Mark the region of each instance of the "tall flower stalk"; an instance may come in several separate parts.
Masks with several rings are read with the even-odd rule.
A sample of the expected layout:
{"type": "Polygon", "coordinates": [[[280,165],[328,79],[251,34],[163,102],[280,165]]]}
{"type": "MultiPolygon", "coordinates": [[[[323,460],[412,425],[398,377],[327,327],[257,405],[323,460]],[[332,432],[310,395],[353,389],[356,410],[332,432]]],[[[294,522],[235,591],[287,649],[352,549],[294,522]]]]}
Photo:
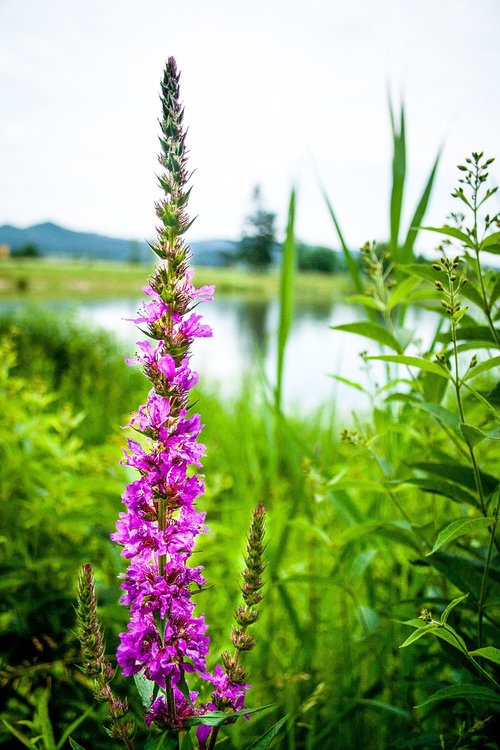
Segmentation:
{"type": "MultiPolygon", "coordinates": [[[[122,581],[122,603],[131,609],[128,630],[120,635],[117,660],[126,676],[137,676],[150,690],[146,703],[146,722],[175,733],[203,722],[203,717],[219,709],[238,711],[243,708],[245,692],[248,688],[241,669],[222,670],[218,665],[212,675],[206,668],[209,640],[204,616],[196,613],[192,595],[202,589],[205,582],[201,567],[189,564],[198,535],[206,531],[205,513],[197,509],[197,501],[205,490],[200,461],[206,448],[199,442],[201,427],[200,416],[190,412],[189,393],[199,378],[190,366],[190,347],[195,338],[211,336],[211,330],[194,311],[199,302],[213,299],[213,286],[196,289],[191,282],[190,251],[183,237],[190,224],[186,213],[189,196],[183,112],[179,97],[179,76],[174,58],[169,58],[162,83],[161,164],[164,170],[158,179],[165,196],[155,207],[160,223],[156,242],[152,248],[161,261],[144,292],[148,297],[134,322],[153,340],[138,342],[137,359],[128,364],[140,363],[152,386],[146,401],[132,417],[130,424],[141,437],[137,440],[129,439],[123,463],[137,470],[140,476],[128,484],[122,497],[127,511],[120,514],[113,540],[122,546],[122,555],[131,561],[122,581]],[[187,678],[210,684],[212,700],[197,704],[198,693],[188,687],[187,678]]],[[[253,568],[262,566],[264,509],[259,505],[248,542],[253,568]]],[[[256,613],[246,606],[246,623],[238,640],[248,649],[252,644],[244,632],[247,623],[256,619],[256,613]]],[[[204,746],[211,728],[207,726],[197,730],[200,746],[204,746]]],[[[251,604],[257,603],[259,596],[256,589],[251,604]]],[[[258,585],[252,580],[249,587],[258,585]]]]}

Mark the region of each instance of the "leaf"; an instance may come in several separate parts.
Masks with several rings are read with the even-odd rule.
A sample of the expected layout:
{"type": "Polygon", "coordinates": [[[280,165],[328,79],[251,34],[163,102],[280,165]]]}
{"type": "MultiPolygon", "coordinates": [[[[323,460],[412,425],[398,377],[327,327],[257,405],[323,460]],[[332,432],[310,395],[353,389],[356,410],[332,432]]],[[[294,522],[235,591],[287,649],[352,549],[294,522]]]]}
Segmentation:
{"type": "Polygon", "coordinates": [[[397,284],[388,301],[388,308],[391,310],[400,303],[407,304],[410,293],[416,289],[421,283],[421,279],[414,276],[410,276],[397,284]]]}
{"type": "Polygon", "coordinates": [[[431,552],[427,554],[432,554],[445,545],[459,538],[468,534],[475,534],[486,529],[494,522],[495,518],[489,518],[479,517],[481,518],[464,519],[460,519],[453,522],[440,532],[431,552]]]}
{"type": "Polygon", "coordinates": [[[70,737],[69,738],[69,742],[71,746],[72,750],[85,750],[80,744],[75,741],[70,737]]]}
{"type": "Polygon", "coordinates": [[[91,705],[78,717],[67,727],[57,743],[56,750],[60,750],[64,745],[67,739],[70,739],[69,736],[85,719],[93,710],[94,706],[91,705]]]}
{"type": "Polygon", "coordinates": [[[321,185],[321,191],[327,207],[330,217],[334,224],[340,243],[346,264],[355,287],[359,292],[363,292],[363,283],[358,265],[347,245],[331,203],[324,187],[321,185]]]}
{"type": "Polygon", "coordinates": [[[133,675],[134,680],[135,684],[140,696],[143,706],[147,708],[150,706],[154,690],[155,683],[144,676],[144,672],[140,672],[140,673],[133,675]]]}
{"type": "Polygon", "coordinates": [[[476,508],[479,507],[479,503],[475,495],[471,494],[464,488],[448,480],[435,477],[421,478],[410,478],[404,481],[410,484],[416,485],[425,492],[436,494],[445,497],[449,498],[455,502],[464,503],[476,508]]]}
{"type": "Polygon", "coordinates": [[[331,329],[352,333],[368,338],[376,342],[387,346],[395,351],[399,352],[403,351],[399,343],[391,333],[385,328],[379,324],[365,321],[335,326],[330,326],[331,329]]]}
{"type": "Polygon", "coordinates": [[[438,166],[441,155],[441,149],[439,149],[434,163],[428,178],[427,182],[410,224],[406,239],[403,246],[401,258],[402,262],[409,263],[413,258],[413,247],[419,230],[415,228],[420,226],[424,218],[426,212],[438,166]]]}
{"type": "Polygon", "coordinates": [[[451,375],[448,370],[437,363],[418,357],[402,355],[397,356],[393,355],[381,355],[377,356],[370,356],[366,358],[369,359],[392,362],[408,366],[418,367],[420,370],[433,373],[443,378],[451,380],[451,375]]]}
{"type": "Polygon", "coordinates": [[[361,698],[355,700],[355,703],[361,705],[374,708],[374,709],[386,711],[397,715],[406,719],[411,719],[411,715],[410,712],[406,710],[379,700],[371,699],[365,699],[361,698]]]}
{"type": "MultiPolygon", "coordinates": [[[[476,492],[476,480],[473,469],[457,463],[433,462],[416,462],[409,465],[414,468],[441,477],[447,477],[448,480],[455,482],[476,492]]],[[[488,493],[494,491],[498,483],[498,479],[484,472],[480,472],[481,483],[488,493]]]]}
{"type": "Polygon", "coordinates": [[[484,310],[484,301],[480,291],[477,286],[473,284],[469,279],[466,285],[461,288],[461,292],[462,296],[476,304],[480,309],[484,310]]]}
{"type": "MultiPolygon", "coordinates": [[[[465,326],[457,328],[456,333],[456,338],[461,341],[465,340],[472,341],[490,342],[495,345],[496,341],[491,330],[488,326],[477,326],[465,326]]],[[[439,341],[449,341],[449,333],[439,335],[439,341]]]]}
{"type": "Polygon", "coordinates": [[[384,304],[380,301],[368,295],[364,294],[355,294],[357,295],[352,295],[345,298],[345,301],[351,304],[360,304],[367,307],[380,311],[384,310],[384,304]]]}
{"type": "Polygon", "coordinates": [[[273,706],[275,704],[268,704],[257,708],[245,708],[238,711],[229,713],[222,711],[214,711],[208,712],[202,715],[189,717],[185,721],[186,726],[192,727],[193,726],[203,725],[212,726],[220,726],[228,719],[235,719],[239,717],[253,714],[264,710],[273,706]]]}
{"type": "Polygon", "coordinates": [[[434,285],[434,282],[436,278],[436,273],[430,265],[417,263],[410,263],[408,264],[403,264],[397,267],[399,270],[404,272],[404,273],[420,277],[420,278],[424,279],[434,285]]]}
{"type": "Polygon", "coordinates": [[[177,750],[178,746],[178,735],[176,731],[175,733],[169,732],[165,732],[160,735],[155,734],[149,736],[144,746],[144,750],[177,750]]]}
{"type": "Polygon", "coordinates": [[[469,652],[470,655],[475,656],[479,656],[500,665],[500,649],[492,646],[489,646],[481,648],[469,652]]]}
{"type": "Polygon", "coordinates": [[[288,716],[286,715],[279,720],[268,730],[264,734],[249,745],[245,750],[266,750],[269,746],[274,738],[279,732],[286,723],[288,716]]]}
{"type": "Polygon", "coordinates": [[[283,247],[280,274],[279,320],[278,337],[277,360],[276,405],[279,411],[281,407],[285,352],[292,320],[293,312],[294,288],[297,252],[294,232],[295,212],[295,190],[291,190],[285,241],[283,247]]]}
{"type": "Polygon", "coordinates": [[[421,708],[431,703],[438,702],[443,700],[458,699],[463,698],[472,701],[478,701],[492,703],[500,703],[500,695],[493,690],[489,688],[473,684],[463,683],[464,684],[452,685],[439,690],[433,694],[422,703],[416,706],[416,708],[421,708]]]}
{"type": "Polygon", "coordinates": [[[488,435],[475,426],[464,423],[460,423],[460,430],[463,437],[465,441],[469,446],[473,447],[480,442],[485,439],[489,437],[488,435]]]}
{"type": "MultiPolygon", "coordinates": [[[[484,562],[479,561],[468,558],[461,555],[448,553],[442,551],[438,551],[425,558],[431,565],[444,575],[461,591],[465,593],[469,592],[471,598],[477,601],[478,593],[481,589],[482,581],[484,570],[484,562]]],[[[491,565],[489,571],[488,600],[500,598],[500,571],[496,569],[491,565]]]]}
{"type": "Polygon", "coordinates": [[[366,393],[366,389],[362,387],[359,383],[349,380],[348,379],[338,375],[334,375],[329,376],[331,377],[339,382],[343,383],[364,393],[366,393]]]}
{"type": "Polygon", "coordinates": [[[400,646],[399,648],[404,648],[410,645],[424,636],[435,631],[440,627],[436,624],[428,624],[423,627],[414,631],[400,646]]]}
{"type": "MultiPolygon", "coordinates": [[[[433,403],[421,402],[415,400],[411,403],[415,407],[430,414],[444,424],[456,432],[458,432],[460,427],[460,420],[459,415],[438,404],[433,403]]],[[[439,382],[443,382],[440,377],[439,382]]]]}
{"type": "MultiPolygon", "coordinates": [[[[449,626],[446,628],[436,625],[436,629],[432,631],[432,634],[438,638],[445,641],[453,647],[463,653],[467,650],[466,645],[461,637],[449,626]],[[448,631],[452,630],[453,634],[448,631]]],[[[405,622],[401,623],[418,629],[419,630],[424,629],[429,626],[420,619],[413,619],[405,622]]]]}
{"type": "Polygon", "coordinates": [[[30,739],[25,735],[10,724],[2,717],[1,719],[3,723],[15,738],[16,737],[25,747],[32,748],[36,747],[30,739]]]}
{"type": "Polygon", "coordinates": [[[447,618],[448,620],[449,615],[454,608],[463,601],[468,598],[469,594],[467,593],[454,599],[449,603],[445,609],[442,614],[440,620],[443,624],[447,623],[447,618]]]}
{"type": "Polygon", "coordinates": [[[500,367],[500,355],[483,362],[481,362],[473,368],[469,370],[466,374],[462,379],[464,382],[495,367],[500,367]]]}
{"type": "Polygon", "coordinates": [[[470,248],[474,250],[474,245],[472,241],[467,234],[456,228],[446,225],[442,227],[421,227],[421,229],[434,232],[443,234],[452,238],[457,239],[470,248]]]}
{"type": "Polygon", "coordinates": [[[436,405],[440,404],[444,397],[444,395],[448,386],[447,380],[435,374],[436,373],[424,372],[422,379],[423,393],[426,400],[436,405]]]}
{"type": "Polygon", "coordinates": [[[485,251],[496,254],[500,254],[500,232],[495,232],[487,237],[482,243],[480,249],[481,251],[485,251]]]}
{"type": "Polygon", "coordinates": [[[401,104],[399,131],[397,129],[392,104],[389,100],[389,110],[393,142],[392,177],[392,181],[390,201],[390,227],[389,250],[392,257],[396,262],[400,260],[398,256],[399,244],[399,232],[401,217],[406,169],[405,121],[404,114],[404,108],[401,104]]]}

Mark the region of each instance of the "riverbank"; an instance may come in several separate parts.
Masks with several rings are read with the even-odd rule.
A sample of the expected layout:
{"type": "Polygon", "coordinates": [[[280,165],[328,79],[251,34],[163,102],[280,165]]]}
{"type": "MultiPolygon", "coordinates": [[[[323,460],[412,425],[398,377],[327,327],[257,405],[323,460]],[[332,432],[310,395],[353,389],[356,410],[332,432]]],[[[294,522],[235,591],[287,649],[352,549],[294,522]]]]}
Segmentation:
{"type": "MultiPolygon", "coordinates": [[[[21,300],[32,301],[52,299],[68,299],[77,300],[115,298],[130,296],[140,296],[140,292],[152,270],[150,265],[87,261],[15,260],[10,259],[0,263],[0,300],[21,300]]],[[[196,285],[215,284],[218,294],[243,296],[258,299],[275,299],[279,290],[279,272],[276,268],[268,272],[256,273],[241,269],[200,267],[196,270],[195,281],[196,285]]],[[[347,276],[312,273],[298,273],[296,281],[296,294],[299,301],[337,299],[350,291],[350,283],[347,276]]]]}

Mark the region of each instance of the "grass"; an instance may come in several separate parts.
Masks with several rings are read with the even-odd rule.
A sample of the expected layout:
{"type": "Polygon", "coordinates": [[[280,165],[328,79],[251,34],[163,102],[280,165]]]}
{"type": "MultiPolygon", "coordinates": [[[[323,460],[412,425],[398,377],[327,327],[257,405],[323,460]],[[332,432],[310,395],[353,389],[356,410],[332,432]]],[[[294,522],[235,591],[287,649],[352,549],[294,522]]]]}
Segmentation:
{"type": "MultiPolygon", "coordinates": [[[[148,274],[148,266],[122,263],[79,261],[17,260],[11,259],[0,262],[0,300],[35,301],[47,298],[81,300],[138,296],[148,274]]],[[[218,294],[270,299],[277,298],[279,293],[279,272],[277,268],[269,272],[255,273],[240,269],[199,267],[196,271],[195,281],[197,285],[216,284],[218,294]]],[[[297,301],[330,300],[349,291],[351,286],[346,276],[315,273],[302,273],[297,276],[296,285],[297,301]]]]}

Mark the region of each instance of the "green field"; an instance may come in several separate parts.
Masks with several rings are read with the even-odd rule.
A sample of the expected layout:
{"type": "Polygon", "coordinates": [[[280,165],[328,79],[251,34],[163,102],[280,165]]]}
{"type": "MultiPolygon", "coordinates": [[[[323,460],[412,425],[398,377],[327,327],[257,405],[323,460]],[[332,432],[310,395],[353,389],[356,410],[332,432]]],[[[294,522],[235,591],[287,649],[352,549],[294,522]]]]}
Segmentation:
{"type": "MultiPolygon", "coordinates": [[[[132,296],[139,296],[141,287],[145,284],[149,270],[147,266],[117,263],[93,262],[18,261],[10,259],[0,262],[0,299],[35,300],[51,298],[58,299],[96,299],[132,296]]],[[[266,273],[254,273],[243,270],[199,267],[196,271],[194,282],[198,285],[215,284],[219,294],[231,294],[270,299],[278,296],[279,275],[277,270],[266,273]]],[[[347,277],[315,273],[302,273],[297,276],[296,292],[298,300],[329,300],[346,292],[351,287],[347,277]]]]}

